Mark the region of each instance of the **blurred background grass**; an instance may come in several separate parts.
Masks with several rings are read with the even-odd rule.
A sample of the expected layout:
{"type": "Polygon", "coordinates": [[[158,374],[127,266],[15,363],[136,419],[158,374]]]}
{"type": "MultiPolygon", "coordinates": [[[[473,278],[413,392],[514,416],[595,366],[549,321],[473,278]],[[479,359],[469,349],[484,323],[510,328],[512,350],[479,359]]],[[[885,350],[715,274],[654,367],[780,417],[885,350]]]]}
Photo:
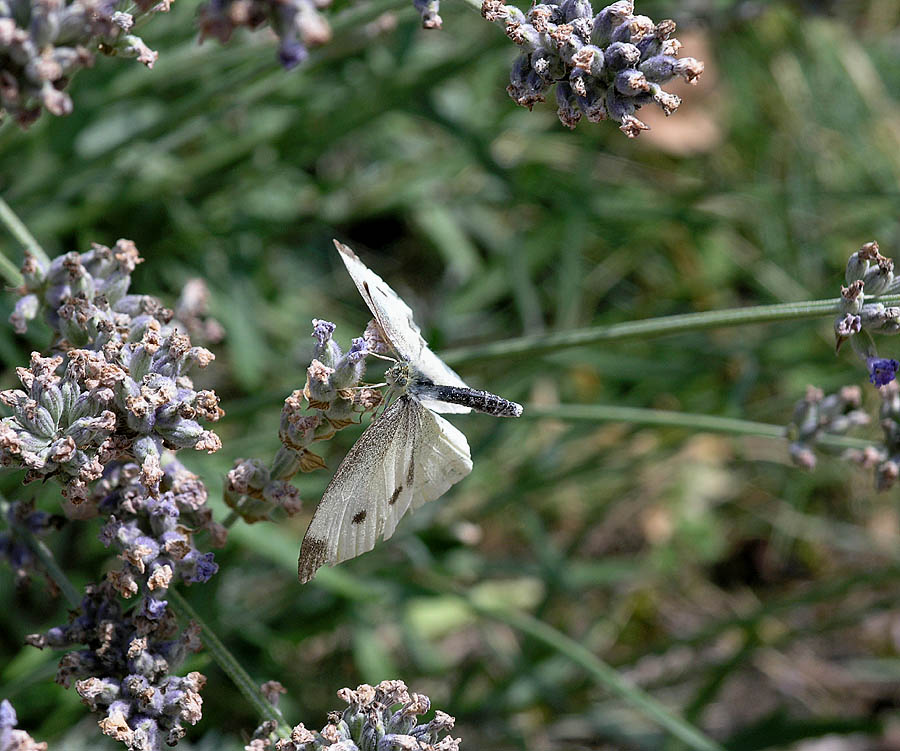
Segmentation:
{"type": "MultiPolygon", "coordinates": [[[[836,297],[847,256],[870,238],[895,255],[900,164],[900,6],[891,0],[831,3],[641,2],[637,12],[678,20],[685,53],[705,60],[708,69],[677,114],[631,142],[611,124],[562,129],[551,106],[517,109],[503,91],[515,51],[504,36],[461,2],[443,1],[444,32],[423,32],[402,0],[342,10],[336,40],[294,73],[280,71],[267,33],[239,34],[230,46],[194,43],[193,4],[181,1],[142,32],[161,57],[153,71],[106,58],[72,82],[75,113],[62,120],[45,114],[26,134],[7,123],[0,131],[0,191],[52,255],[127,236],[147,258],[136,274],[136,290],[173,301],[185,279],[202,275],[211,287],[213,312],[229,333],[201,384],[216,389],[228,414],[218,426],[226,447],[216,455],[183,457],[205,479],[221,516],[221,478],[236,457],[273,455],[281,400],[303,382],[311,353],[310,318],[334,320],[343,344],[361,332],[368,314],[330,245],[332,236],[346,241],[411,304],[435,349],[588,325],[733,306],[836,297]]],[[[468,434],[476,464],[471,477],[403,523],[390,542],[303,587],[296,582],[296,553],[310,512],[357,431],[347,429],[325,447],[329,470],[298,478],[307,511],[282,525],[235,526],[216,578],[185,593],[256,680],[280,680],[289,689],[281,704],[288,720],[320,728],[341,687],[398,676],[456,718],[466,747],[500,749],[674,749],[680,747],[553,647],[459,605],[456,588],[504,610],[527,612],[567,634],[734,751],[769,748],[900,749],[900,638],[898,516],[893,494],[875,496],[868,473],[831,460],[809,475],[788,465],[783,443],[626,425],[466,416],[453,419],[468,434]]],[[[528,404],[607,403],[786,422],[808,382],[829,389],[866,379],[849,352],[835,359],[828,320],[749,327],[458,366],[468,382],[528,404]]],[[[22,637],[65,619],[65,608],[39,583],[14,592],[7,572],[0,593],[0,693],[14,700],[23,726],[58,749],[111,748],[74,695],[51,683],[58,655],[21,647],[22,637]]],[[[237,749],[257,719],[207,654],[188,666],[208,674],[203,721],[187,735],[196,748],[237,749]]],[[[91,523],[67,526],[51,543],[77,585],[98,578],[107,558],[91,523]]],[[[1,329],[2,388],[14,386],[13,368],[47,341],[37,326],[23,339],[1,329]]],[[[55,509],[55,489],[28,487],[47,509],[55,509]]],[[[22,497],[18,474],[0,478],[6,496],[22,497]]]]}

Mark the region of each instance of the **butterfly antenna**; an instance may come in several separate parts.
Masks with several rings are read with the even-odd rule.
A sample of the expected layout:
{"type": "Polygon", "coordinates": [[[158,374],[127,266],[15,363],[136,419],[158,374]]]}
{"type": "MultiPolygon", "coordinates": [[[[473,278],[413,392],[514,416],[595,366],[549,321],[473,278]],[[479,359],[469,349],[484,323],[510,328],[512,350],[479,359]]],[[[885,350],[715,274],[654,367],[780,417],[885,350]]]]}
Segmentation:
{"type": "Polygon", "coordinates": [[[399,361],[395,358],[377,353],[371,350],[368,350],[367,354],[375,357],[381,359],[395,363],[399,361]]]}

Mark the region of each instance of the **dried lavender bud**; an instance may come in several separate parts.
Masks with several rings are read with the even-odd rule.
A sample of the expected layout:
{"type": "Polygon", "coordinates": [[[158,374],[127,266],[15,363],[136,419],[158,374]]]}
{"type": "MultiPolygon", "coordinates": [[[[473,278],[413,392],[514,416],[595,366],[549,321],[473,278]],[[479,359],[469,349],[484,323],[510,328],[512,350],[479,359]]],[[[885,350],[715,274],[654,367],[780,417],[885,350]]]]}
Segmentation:
{"type": "Polygon", "coordinates": [[[845,277],[848,285],[859,280],[863,282],[868,295],[877,296],[897,289],[900,283],[895,281],[893,273],[893,260],[881,255],[878,242],[872,241],[863,245],[860,250],[851,255],[846,268],[845,277]]]}
{"type": "MultiPolygon", "coordinates": [[[[74,105],[64,90],[72,76],[80,70],[94,65],[94,50],[110,56],[134,57],[151,68],[158,54],[150,49],[141,38],[128,33],[135,21],[131,15],[117,11],[115,2],[104,0],[30,0],[0,7],[0,118],[7,113],[23,128],[35,121],[44,109],[58,116],[70,114],[74,105]]],[[[139,9],[141,15],[168,10],[168,2],[139,9]]]]}
{"type": "Polygon", "coordinates": [[[510,75],[510,84],[507,88],[509,95],[520,105],[530,109],[537,103],[544,101],[545,97],[545,91],[552,85],[543,79],[539,73],[532,68],[530,57],[527,54],[519,57],[514,63],[510,75]]]}
{"type": "Polygon", "coordinates": [[[843,342],[861,331],[862,325],[860,316],[848,313],[843,316],[836,318],[834,327],[836,340],[836,350],[840,349],[843,342]]]}
{"type": "Polygon", "coordinates": [[[483,0],[482,13],[487,20],[502,25],[507,36],[524,51],[512,66],[508,93],[518,104],[529,108],[545,99],[547,90],[556,83],[559,120],[573,129],[583,114],[592,123],[608,118],[620,123],[620,129],[632,138],[649,128],[633,114],[644,104],[655,103],[669,116],[680,106],[680,98],[664,91],[660,85],[678,76],[694,84],[703,70],[703,63],[692,58],[676,58],[681,44],[671,36],[675,29],[674,21],[665,20],[656,25],[649,17],[633,15],[634,3],[628,0],[608,5],[595,16],[588,0],[565,0],[561,5],[535,4],[526,14],[497,0],[483,0]]]}

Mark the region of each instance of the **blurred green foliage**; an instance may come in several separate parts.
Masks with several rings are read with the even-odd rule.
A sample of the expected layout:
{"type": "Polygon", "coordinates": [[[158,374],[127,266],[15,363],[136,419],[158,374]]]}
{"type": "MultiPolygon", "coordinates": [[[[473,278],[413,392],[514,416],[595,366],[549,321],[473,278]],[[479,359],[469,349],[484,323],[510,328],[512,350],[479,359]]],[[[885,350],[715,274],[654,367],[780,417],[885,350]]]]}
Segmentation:
{"type": "MultiPolygon", "coordinates": [[[[643,2],[637,11],[678,20],[685,53],[706,60],[707,70],[678,113],[632,142],[610,124],[562,129],[549,103],[527,113],[503,92],[515,49],[465,4],[443,0],[444,32],[422,32],[405,0],[338,10],[335,40],[293,73],[279,70],[266,32],[238,35],[229,46],[195,43],[192,5],[181,1],[141,32],[161,56],[153,71],[104,59],[71,84],[75,113],[62,120],[46,114],[25,134],[8,122],[0,131],[0,191],[51,255],[132,238],[146,259],[135,275],[137,291],[173,300],[188,277],[203,276],[213,292],[213,312],[229,333],[201,384],[223,398],[222,452],[184,458],[205,479],[222,518],[221,479],[236,457],[273,455],[281,400],[303,382],[311,353],[310,318],[334,320],[343,343],[361,332],[368,315],[330,244],[340,237],[409,301],[435,350],[524,334],[700,310],[837,296],[847,256],[870,238],[895,256],[900,173],[900,8],[886,0],[833,3],[643,2]]],[[[329,471],[299,477],[307,511],[282,525],[235,526],[213,581],[184,592],[256,680],[280,680],[289,691],[280,704],[289,721],[320,727],[339,687],[398,676],[458,719],[458,733],[472,749],[672,749],[680,747],[551,646],[459,605],[457,588],[511,611],[525,611],[570,636],[733,751],[781,747],[826,733],[869,734],[863,748],[886,748],[900,715],[898,511],[892,495],[875,496],[869,474],[834,460],[808,475],[790,466],[782,443],[610,424],[466,416],[453,419],[470,437],[476,466],[470,478],[404,522],[390,542],[301,588],[294,573],[299,540],[329,471]]],[[[784,424],[808,382],[829,390],[866,379],[849,352],[834,357],[829,320],[749,327],[459,366],[467,381],[527,404],[606,403],[732,416],[784,424]]],[[[51,683],[57,656],[21,646],[23,636],[65,619],[65,608],[39,583],[16,591],[2,574],[0,692],[15,702],[22,725],[58,749],[108,748],[73,693],[51,683]]],[[[257,721],[225,677],[203,652],[189,666],[208,675],[203,720],[187,737],[198,749],[238,749],[257,721]]],[[[91,523],[71,524],[50,543],[77,586],[99,577],[107,558],[91,523]]],[[[14,386],[13,368],[47,341],[37,326],[24,339],[0,328],[1,387],[14,386]]],[[[0,477],[1,492],[57,508],[53,486],[20,488],[20,475],[0,477]]],[[[331,472],[358,433],[350,428],[325,447],[331,472]]]]}

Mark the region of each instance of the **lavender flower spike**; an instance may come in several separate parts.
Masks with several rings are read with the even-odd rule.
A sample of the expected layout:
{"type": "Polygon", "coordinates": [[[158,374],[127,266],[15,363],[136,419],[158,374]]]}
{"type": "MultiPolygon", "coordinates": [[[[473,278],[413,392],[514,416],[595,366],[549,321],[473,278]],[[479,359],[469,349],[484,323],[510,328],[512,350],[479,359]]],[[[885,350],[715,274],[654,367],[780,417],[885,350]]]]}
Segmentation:
{"type": "Polygon", "coordinates": [[[431,710],[431,702],[427,696],[409,692],[405,683],[400,680],[386,680],[375,686],[364,684],[353,690],[344,687],[337,696],[349,705],[343,712],[330,712],[328,723],[320,732],[309,731],[302,723],[293,728],[290,738],[280,739],[273,744],[269,739],[266,724],[257,729],[251,744],[245,747],[249,751],[326,751],[330,749],[345,751],[364,749],[371,751],[459,751],[461,739],[449,735],[455,724],[454,718],[438,709],[431,721],[419,725],[419,718],[431,710]]]}

